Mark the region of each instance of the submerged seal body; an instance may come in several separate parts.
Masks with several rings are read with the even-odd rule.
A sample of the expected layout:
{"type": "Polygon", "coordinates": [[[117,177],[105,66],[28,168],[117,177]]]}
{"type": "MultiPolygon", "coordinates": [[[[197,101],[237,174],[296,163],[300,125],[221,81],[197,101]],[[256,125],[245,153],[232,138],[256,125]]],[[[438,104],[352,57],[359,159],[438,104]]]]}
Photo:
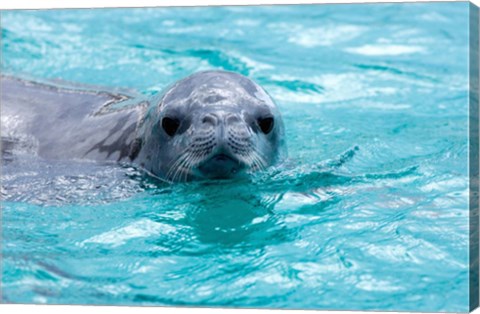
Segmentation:
{"type": "Polygon", "coordinates": [[[134,97],[112,92],[94,92],[82,89],[56,87],[2,77],[2,156],[13,154],[18,147],[50,159],[79,159],[112,160],[137,164],[153,175],[168,181],[187,181],[199,179],[217,179],[238,177],[274,164],[286,155],[283,124],[279,111],[270,96],[256,83],[242,75],[223,71],[207,71],[194,74],[173,84],[161,94],[149,100],[133,103],[134,97]],[[115,105],[129,100],[132,105],[115,107],[115,105]]]}

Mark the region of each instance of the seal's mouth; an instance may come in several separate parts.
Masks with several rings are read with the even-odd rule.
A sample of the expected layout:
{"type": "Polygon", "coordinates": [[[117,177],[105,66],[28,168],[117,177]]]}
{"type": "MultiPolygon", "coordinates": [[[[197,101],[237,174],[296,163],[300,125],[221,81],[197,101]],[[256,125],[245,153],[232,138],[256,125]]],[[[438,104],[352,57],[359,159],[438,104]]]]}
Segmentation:
{"type": "Polygon", "coordinates": [[[225,179],[234,177],[244,168],[244,164],[238,159],[235,156],[223,153],[219,153],[214,155],[207,159],[199,165],[197,169],[206,177],[212,179],[225,179]]]}
{"type": "Polygon", "coordinates": [[[228,155],[222,153],[220,154],[215,155],[209,159],[212,160],[216,162],[224,162],[235,161],[237,160],[228,155]]]}

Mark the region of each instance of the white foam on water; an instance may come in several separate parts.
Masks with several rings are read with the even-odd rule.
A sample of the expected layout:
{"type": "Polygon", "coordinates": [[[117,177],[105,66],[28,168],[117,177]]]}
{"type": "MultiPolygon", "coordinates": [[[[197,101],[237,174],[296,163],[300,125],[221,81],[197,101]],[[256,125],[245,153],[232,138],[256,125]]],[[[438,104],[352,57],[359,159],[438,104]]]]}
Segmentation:
{"type": "Polygon", "coordinates": [[[448,22],[449,20],[447,17],[437,12],[429,12],[421,15],[420,15],[419,19],[422,20],[432,22],[448,22]]]}
{"type": "Polygon", "coordinates": [[[369,291],[392,292],[404,290],[405,289],[392,282],[390,282],[386,280],[380,280],[375,278],[371,275],[367,274],[368,275],[361,275],[359,279],[359,281],[356,285],[357,288],[362,290],[369,291]]]}
{"type": "Polygon", "coordinates": [[[346,52],[368,56],[393,56],[425,52],[425,48],[418,46],[403,45],[389,44],[369,44],[357,47],[353,47],[345,49],[346,52]]]}
{"type": "Polygon", "coordinates": [[[147,237],[154,235],[163,234],[167,234],[175,231],[175,228],[166,224],[155,222],[148,219],[142,219],[124,227],[118,228],[92,237],[82,242],[80,246],[90,243],[106,244],[115,247],[125,244],[129,240],[136,238],[147,237]]]}
{"type": "Polygon", "coordinates": [[[201,32],[204,28],[200,26],[188,26],[184,27],[180,27],[165,29],[166,32],[172,34],[185,34],[196,33],[201,32]]]}
{"type": "Polygon", "coordinates": [[[289,37],[288,41],[301,46],[309,48],[320,46],[332,46],[344,42],[350,41],[365,32],[367,28],[353,25],[328,25],[322,27],[297,30],[289,37]]]}
{"type": "Polygon", "coordinates": [[[255,72],[261,71],[274,69],[274,66],[273,66],[269,64],[260,62],[255,60],[248,57],[246,57],[240,54],[233,53],[232,56],[236,57],[242,62],[251,70],[251,74],[255,72]]]}
{"type": "Polygon", "coordinates": [[[321,199],[302,193],[288,192],[283,195],[281,200],[275,205],[275,211],[278,212],[284,212],[282,211],[288,212],[293,208],[297,207],[301,205],[310,205],[315,204],[321,201],[321,199]]]}
{"type": "Polygon", "coordinates": [[[129,286],[122,284],[114,283],[116,284],[109,284],[101,286],[97,289],[99,290],[110,295],[115,295],[113,296],[119,295],[123,295],[130,292],[132,290],[129,286]]]}
{"type": "Polygon", "coordinates": [[[176,21],[172,20],[164,20],[161,24],[168,27],[171,27],[176,25],[176,21]]]}
{"type": "Polygon", "coordinates": [[[43,19],[39,17],[22,15],[24,16],[20,19],[11,15],[2,15],[2,19],[3,25],[8,25],[8,30],[16,33],[23,34],[28,33],[37,34],[46,32],[50,32],[54,30],[50,23],[47,22],[43,19]]]}
{"type": "Polygon", "coordinates": [[[463,178],[455,177],[453,178],[448,178],[444,180],[438,180],[438,179],[432,182],[430,182],[419,188],[424,192],[437,192],[452,191],[453,189],[466,191],[468,195],[468,190],[466,187],[466,183],[467,181],[463,178]]]}
{"type": "MultiPolygon", "coordinates": [[[[367,84],[371,80],[366,73],[345,73],[337,74],[329,73],[307,78],[300,78],[285,76],[271,76],[275,80],[300,80],[323,87],[324,91],[321,93],[309,91],[305,92],[292,91],[279,86],[272,86],[269,90],[277,101],[283,101],[303,103],[310,103],[314,104],[319,103],[343,101],[363,97],[370,96],[371,90],[367,84]]],[[[391,87],[387,93],[392,94],[391,87]]]]}
{"type": "Polygon", "coordinates": [[[360,106],[363,108],[375,109],[386,110],[403,110],[411,108],[411,105],[407,104],[397,104],[385,103],[373,102],[369,102],[367,103],[362,103],[360,106]]]}
{"type": "Polygon", "coordinates": [[[253,26],[257,26],[260,24],[260,20],[250,19],[246,18],[248,19],[238,19],[233,22],[235,25],[242,26],[246,26],[248,27],[253,26]]]}

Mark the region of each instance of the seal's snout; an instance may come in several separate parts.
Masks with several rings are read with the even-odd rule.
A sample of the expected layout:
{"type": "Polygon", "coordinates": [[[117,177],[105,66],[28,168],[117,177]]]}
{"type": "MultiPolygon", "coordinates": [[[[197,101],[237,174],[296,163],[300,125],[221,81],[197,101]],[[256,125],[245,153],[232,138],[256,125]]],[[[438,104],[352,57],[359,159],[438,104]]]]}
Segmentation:
{"type": "Polygon", "coordinates": [[[209,134],[214,137],[216,149],[222,153],[233,156],[240,152],[244,146],[248,146],[250,142],[251,133],[248,126],[239,114],[228,112],[209,112],[200,118],[200,133],[205,134],[209,134]]]}
{"type": "Polygon", "coordinates": [[[201,119],[201,123],[203,127],[208,128],[212,127],[223,128],[237,124],[242,122],[242,118],[236,113],[215,112],[211,112],[204,115],[201,119]]]}
{"type": "Polygon", "coordinates": [[[212,113],[208,113],[202,117],[201,122],[202,123],[204,127],[213,127],[217,125],[219,120],[219,119],[216,115],[212,113]]]}
{"type": "Polygon", "coordinates": [[[231,177],[248,166],[245,159],[248,154],[251,147],[251,136],[246,123],[239,114],[230,112],[217,111],[207,113],[199,118],[200,126],[199,134],[209,134],[211,144],[208,153],[204,154],[204,160],[199,163],[198,170],[209,177],[214,178],[226,178],[231,177]]]}

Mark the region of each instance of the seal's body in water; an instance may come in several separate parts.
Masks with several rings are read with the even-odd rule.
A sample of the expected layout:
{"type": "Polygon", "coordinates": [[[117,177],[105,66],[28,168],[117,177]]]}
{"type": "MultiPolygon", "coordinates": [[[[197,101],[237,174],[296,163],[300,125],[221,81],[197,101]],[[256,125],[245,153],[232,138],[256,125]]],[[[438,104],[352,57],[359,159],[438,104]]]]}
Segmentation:
{"type": "Polygon", "coordinates": [[[273,101],[261,87],[246,77],[235,73],[220,71],[208,71],[194,74],[173,84],[161,94],[149,100],[140,101],[127,93],[92,91],[84,88],[68,87],[32,82],[10,77],[2,77],[1,83],[2,121],[2,155],[4,160],[19,152],[38,155],[47,159],[76,159],[109,160],[135,163],[157,177],[170,181],[184,181],[200,179],[233,178],[267,167],[277,162],[285,155],[283,122],[273,101]]]}
{"type": "Polygon", "coordinates": [[[60,160],[79,159],[124,161],[128,160],[138,123],[144,111],[145,103],[122,109],[114,109],[115,104],[128,100],[131,96],[109,92],[98,92],[71,86],[66,87],[43,83],[33,82],[11,77],[2,77],[0,89],[1,103],[1,121],[2,157],[7,160],[13,155],[25,153],[36,155],[46,159],[60,160]]]}

